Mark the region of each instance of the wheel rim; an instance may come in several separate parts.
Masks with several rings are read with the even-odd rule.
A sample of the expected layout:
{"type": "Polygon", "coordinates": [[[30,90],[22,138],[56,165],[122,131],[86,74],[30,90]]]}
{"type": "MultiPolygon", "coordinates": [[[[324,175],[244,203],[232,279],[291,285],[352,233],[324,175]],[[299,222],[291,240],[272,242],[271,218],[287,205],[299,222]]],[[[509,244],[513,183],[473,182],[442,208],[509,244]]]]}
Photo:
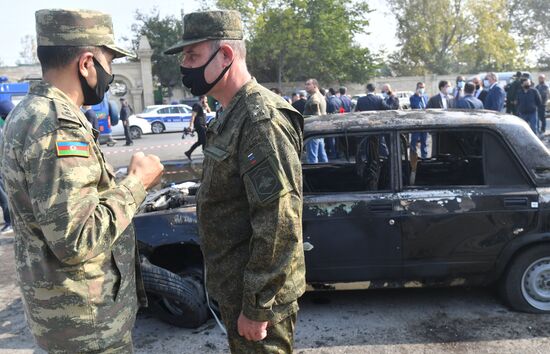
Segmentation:
{"type": "Polygon", "coordinates": [[[151,128],[152,128],[153,133],[158,134],[158,133],[162,133],[163,129],[162,125],[159,123],[154,123],[151,128]]]}
{"type": "Polygon", "coordinates": [[[136,139],[140,138],[141,134],[139,128],[133,127],[130,130],[131,135],[132,139],[136,139]]]}
{"type": "Polygon", "coordinates": [[[521,285],[522,293],[525,299],[530,305],[539,310],[548,311],[550,310],[550,257],[545,257],[537,260],[530,265],[523,274],[521,285]]]}

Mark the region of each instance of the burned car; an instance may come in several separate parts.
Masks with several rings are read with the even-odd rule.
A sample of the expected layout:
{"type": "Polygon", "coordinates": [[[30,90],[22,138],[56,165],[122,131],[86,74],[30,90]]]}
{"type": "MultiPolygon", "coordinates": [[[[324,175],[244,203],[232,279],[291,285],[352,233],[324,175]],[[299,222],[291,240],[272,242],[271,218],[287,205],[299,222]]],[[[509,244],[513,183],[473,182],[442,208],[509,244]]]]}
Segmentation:
{"type": "MultiPolygon", "coordinates": [[[[307,118],[304,135],[306,146],[309,139],[324,139],[330,156],[328,163],[307,164],[303,158],[303,237],[306,260],[306,276],[310,289],[392,288],[404,287],[483,285],[497,285],[505,302],[515,310],[537,313],[550,313],[550,153],[524,121],[512,116],[491,112],[427,110],[410,111],[365,112],[307,118]],[[416,147],[409,146],[412,133],[426,133],[428,158],[418,158],[416,147]]],[[[195,196],[199,183],[193,181],[169,187],[149,196],[134,221],[140,246],[145,282],[154,313],[166,321],[179,326],[195,327],[203,323],[209,315],[203,279],[203,266],[195,210],[195,196]]]]}

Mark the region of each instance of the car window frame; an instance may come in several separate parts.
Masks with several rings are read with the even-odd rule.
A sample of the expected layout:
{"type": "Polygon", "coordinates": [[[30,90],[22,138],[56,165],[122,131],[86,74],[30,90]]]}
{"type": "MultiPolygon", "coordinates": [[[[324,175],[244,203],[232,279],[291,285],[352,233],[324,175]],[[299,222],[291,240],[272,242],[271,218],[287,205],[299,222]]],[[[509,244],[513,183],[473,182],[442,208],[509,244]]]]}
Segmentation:
{"type": "MultiPolygon", "coordinates": [[[[396,180],[398,185],[396,189],[400,192],[411,190],[448,189],[488,188],[500,188],[506,186],[518,186],[532,188],[536,188],[536,183],[516,151],[510,144],[508,140],[500,131],[491,129],[486,127],[452,127],[430,126],[425,126],[427,127],[398,129],[395,131],[399,138],[403,133],[408,134],[415,132],[429,132],[439,130],[448,132],[451,131],[472,131],[491,134],[496,138],[507,152],[509,157],[519,170],[526,182],[526,185],[492,185],[488,184],[472,185],[443,185],[421,186],[414,186],[412,187],[404,186],[402,168],[401,164],[396,164],[397,171],[396,180]]],[[[397,158],[401,161],[402,153],[401,144],[398,143],[396,147],[397,158]]],[[[483,161],[483,171],[485,174],[485,161],[483,161]]]]}
{"type": "MultiPolygon", "coordinates": [[[[318,196],[335,195],[358,194],[362,195],[369,194],[375,194],[380,195],[385,193],[388,194],[393,194],[397,193],[397,186],[396,169],[398,168],[396,158],[400,155],[397,155],[395,139],[396,140],[397,133],[396,129],[354,130],[350,132],[347,128],[341,132],[326,132],[315,134],[307,134],[307,137],[303,141],[302,155],[300,157],[303,177],[303,172],[304,166],[310,166],[330,164],[330,160],[328,163],[309,164],[301,159],[306,155],[306,144],[310,139],[338,137],[345,137],[346,147],[349,150],[349,138],[351,137],[365,135],[388,135],[390,142],[386,144],[390,150],[389,152],[390,162],[389,168],[390,178],[390,189],[380,190],[367,190],[351,191],[309,192],[304,192],[304,196],[318,196]]],[[[347,159],[348,163],[351,163],[348,155],[347,159]]]]}

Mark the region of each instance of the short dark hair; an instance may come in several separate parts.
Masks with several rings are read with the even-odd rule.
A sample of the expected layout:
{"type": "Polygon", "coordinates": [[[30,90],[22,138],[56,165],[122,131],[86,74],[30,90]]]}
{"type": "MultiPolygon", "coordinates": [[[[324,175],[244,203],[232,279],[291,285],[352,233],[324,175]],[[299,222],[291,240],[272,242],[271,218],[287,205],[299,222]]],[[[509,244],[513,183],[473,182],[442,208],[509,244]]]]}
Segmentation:
{"type": "Polygon", "coordinates": [[[273,92],[279,95],[282,95],[282,93],[280,89],[276,87],[272,87],[274,88],[269,89],[273,92]]]}
{"type": "Polygon", "coordinates": [[[347,91],[347,88],[342,86],[342,87],[339,88],[339,92],[341,95],[345,95],[347,91]]]}
{"type": "Polygon", "coordinates": [[[89,51],[93,53],[96,53],[101,50],[99,47],[87,46],[37,46],[37,55],[42,67],[43,71],[46,71],[52,69],[58,69],[66,66],[81,55],[84,52],[89,51]]]}
{"type": "Polygon", "coordinates": [[[422,82],[417,82],[416,87],[416,89],[418,89],[420,85],[424,85],[424,83],[422,82]]]}
{"type": "Polygon", "coordinates": [[[375,87],[374,84],[370,83],[368,83],[366,87],[367,91],[369,92],[373,92],[375,91],[375,87]]]}
{"type": "Polygon", "coordinates": [[[467,94],[473,94],[475,90],[475,85],[471,82],[467,82],[464,87],[464,92],[467,94]]]}
{"type": "Polygon", "coordinates": [[[449,82],[445,80],[443,80],[439,82],[438,87],[440,91],[443,87],[444,87],[449,84],[449,82]]]}
{"type": "Polygon", "coordinates": [[[335,95],[336,93],[335,89],[331,87],[330,89],[329,87],[329,92],[331,95],[335,95]]]}

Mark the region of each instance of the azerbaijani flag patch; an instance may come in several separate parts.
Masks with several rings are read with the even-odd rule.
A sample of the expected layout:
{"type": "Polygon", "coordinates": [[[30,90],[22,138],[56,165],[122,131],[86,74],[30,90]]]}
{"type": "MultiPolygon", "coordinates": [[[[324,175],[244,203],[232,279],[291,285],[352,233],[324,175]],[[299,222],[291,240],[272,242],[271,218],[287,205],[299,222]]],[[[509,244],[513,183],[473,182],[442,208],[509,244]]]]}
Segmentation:
{"type": "Polygon", "coordinates": [[[78,156],[79,157],[90,157],[89,147],[89,143],[82,141],[56,141],[57,156],[60,157],[78,156]]]}

